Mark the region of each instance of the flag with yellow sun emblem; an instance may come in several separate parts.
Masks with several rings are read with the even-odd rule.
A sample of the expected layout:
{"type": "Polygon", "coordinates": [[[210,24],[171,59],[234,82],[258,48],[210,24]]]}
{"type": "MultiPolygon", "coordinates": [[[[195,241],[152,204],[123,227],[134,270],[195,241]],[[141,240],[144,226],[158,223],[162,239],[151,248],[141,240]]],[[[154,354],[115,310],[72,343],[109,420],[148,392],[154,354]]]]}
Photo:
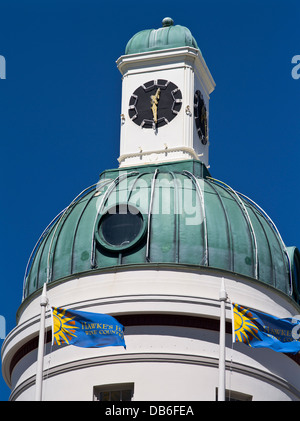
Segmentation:
{"type": "Polygon", "coordinates": [[[81,347],[87,347],[122,346],[126,348],[124,337],[124,326],[118,322],[115,318],[109,315],[105,314],[87,312],[71,310],[62,308],[52,307],[52,343],[55,345],[73,345],[81,347]]]}
{"type": "Polygon", "coordinates": [[[270,348],[278,352],[291,353],[296,353],[300,351],[300,320],[295,318],[287,318],[283,319],[245,307],[235,303],[232,303],[233,321],[233,342],[242,342],[254,348],[270,348]]]}

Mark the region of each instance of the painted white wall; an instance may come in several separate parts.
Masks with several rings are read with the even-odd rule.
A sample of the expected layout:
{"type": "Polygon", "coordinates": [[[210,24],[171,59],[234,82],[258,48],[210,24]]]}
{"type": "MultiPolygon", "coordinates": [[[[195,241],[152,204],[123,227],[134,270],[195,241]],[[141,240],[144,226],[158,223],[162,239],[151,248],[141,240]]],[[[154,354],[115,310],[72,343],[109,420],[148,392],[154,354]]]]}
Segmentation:
{"type": "MultiPolygon", "coordinates": [[[[134,400],[211,400],[215,400],[215,392],[218,385],[218,333],[199,329],[183,328],[148,327],[140,334],[141,328],[128,328],[126,336],[127,349],[117,348],[91,350],[72,347],[52,350],[45,358],[45,377],[43,395],[43,400],[92,400],[93,387],[107,384],[134,383],[134,400]]],[[[282,358],[270,350],[252,350],[252,356],[240,351],[230,352],[230,340],[228,336],[227,349],[227,372],[226,376],[227,388],[253,396],[253,400],[296,400],[295,386],[286,375],[287,371],[293,378],[294,362],[287,357],[282,358]],[[272,373],[269,369],[273,366],[278,366],[280,372],[272,373]]],[[[33,365],[27,369],[26,377],[16,391],[24,391],[17,400],[34,400],[34,382],[35,374],[33,365]],[[26,383],[32,383],[29,388],[26,383]]]]}
{"type": "MultiPolygon", "coordinates": [[[[102,384],[134,382],[134,400],[215,400],[215,389],[218,384],[218,332],[202,329],[167,326],[140,326],[126,328],[125,335],[127,349],[112,347],[88,349],[71,346],[53,348],[48,344],[44,362],[44,371],[47,379],[44,383],[44,400],[91,400],[93,387],[102,384]]],[[[220,272],[212,270],[203,270],[137,269],[129,271],[123,270],[99,273],[48,286],[48,294],[50,305],[111,314],[160,313],[215,318],[219,317],[219,292],[221,281],[220,272]]],[[[232,350],[231,335],[227,334],[226,343],[227,386],[236,391],[252,395],[254,400],[300,400],[300,367],[287,356],[267,349],[252,349],[243,344],[235,344],[232,350]]],[[[39,296],[22,308],[18,325],[6,338],[3,349],[3,367],[5,380],[13,386],[13,398],[21,400],[34,399],[36,364],[36,350],[26,355],[16,366],[10,379],[9,369],[10,361],[22,344],[39,332],[39,296]]],[[[227,274],[224,279],[227,292],[231,300],[280,317],[287,317],[297,314],[299,310],[295,303],[278,290],[248,278],[227,274]]],[[[226,307],[226,319],[232,320],[229,302],[226,307]]],[[[50,327],[51,322],[49,309],[45,324],[50,327]]]]}

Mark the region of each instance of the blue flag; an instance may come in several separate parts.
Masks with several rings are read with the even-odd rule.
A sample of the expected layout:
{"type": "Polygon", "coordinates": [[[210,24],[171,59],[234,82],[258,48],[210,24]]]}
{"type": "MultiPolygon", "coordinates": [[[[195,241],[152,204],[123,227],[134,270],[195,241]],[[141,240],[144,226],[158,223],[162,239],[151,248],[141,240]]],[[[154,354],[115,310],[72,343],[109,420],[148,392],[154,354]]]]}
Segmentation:
{"type": "Polygon", "coordinates": [[[291,353],[296,354],[300,349],[299,333],[300,329],[300,320],[292,318],[287,318],[281,319],[274,316],[241,306],[235,303],[232,303],[233,315],[233,342],[242,342],[254,348],[261,348],[266,347],[278,352],[291,353]]]}
{"type": "Polygon", "coordinates": [[[61,308],[52,307],[52,319],[53,323],[52,332],[52,343],[58,345],[62,345],[66,344],[89,348],[91,347],[120,346],[124,346],[126,348],[124,337],[124,326],[111,316],[110,315],[72,310],[61,308]]]}

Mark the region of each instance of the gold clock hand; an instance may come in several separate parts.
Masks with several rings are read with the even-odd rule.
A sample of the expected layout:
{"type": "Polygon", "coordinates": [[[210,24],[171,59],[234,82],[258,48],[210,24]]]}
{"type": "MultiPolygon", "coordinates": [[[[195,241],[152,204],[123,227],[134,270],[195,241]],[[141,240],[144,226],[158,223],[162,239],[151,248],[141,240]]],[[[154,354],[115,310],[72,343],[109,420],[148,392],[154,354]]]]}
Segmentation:
{"type": "Polygon", "coordinates": [[[155,95],[151,95],[151,108],[153,115],[153,120],[156,125],[157,122],[157,115],[158,103],[160,95],[160,88],[158,88],[155,95]]]}

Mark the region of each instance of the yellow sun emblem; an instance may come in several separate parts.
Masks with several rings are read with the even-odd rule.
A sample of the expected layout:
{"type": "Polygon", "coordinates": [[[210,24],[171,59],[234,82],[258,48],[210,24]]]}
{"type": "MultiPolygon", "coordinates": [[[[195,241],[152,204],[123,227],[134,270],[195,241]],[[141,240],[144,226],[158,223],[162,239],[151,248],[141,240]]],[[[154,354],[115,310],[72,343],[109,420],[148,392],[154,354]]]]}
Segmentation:
{"type": "Polygon", "coordinates": [[[233,304],[234,321],[234,325],[235,341],[238,342],[243,342],[251,346],[250,342],[254,337],[258,339],[260,338],[255,335],[258,333],[259,329],[253,320],[257,319],[252,314],[249,309],[243,307],[237,304],[233,304]]]}
{"type": "Polygon", "coordinates": [[[69,341],[74,337],[76,337],[75,332],[79,327],[75,326],[75,321],[73,321],[74,317],[68,317],[68,314],[65,309],[63,309],[52,307],[53,321],[53,344],[61,345],[64,344],[69,344],[69,341]]]}

